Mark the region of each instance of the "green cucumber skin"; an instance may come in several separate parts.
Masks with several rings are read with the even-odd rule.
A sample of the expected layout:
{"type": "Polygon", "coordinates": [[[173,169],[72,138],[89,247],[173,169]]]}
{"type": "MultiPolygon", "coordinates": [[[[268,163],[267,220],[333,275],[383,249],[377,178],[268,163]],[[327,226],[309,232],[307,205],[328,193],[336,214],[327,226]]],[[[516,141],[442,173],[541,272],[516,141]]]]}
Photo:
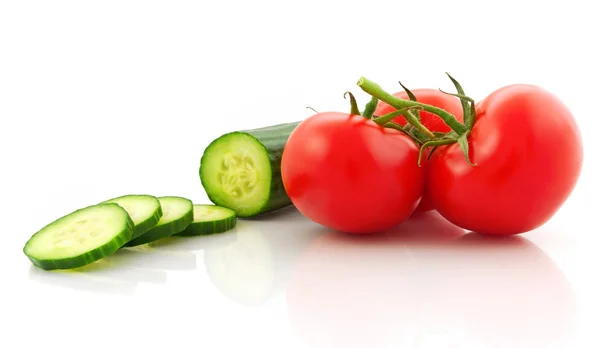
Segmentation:
{"type": "Polygon", "coordinates": [[[159,240],[163,238],[169,237],[186,229],[193,221],[193,210],[188,211],[182,218],[163,225],[157,226],[153,228],[149,231],[139,237],[128,242],[124,247],[131,247],[149,243],[159,240]]]}
{"type": "MultiPolygon", "coordinates": [[[[247,134],[253,137],[263,145],[268,155],[272,172],[269,197],[267,201],[259,210],[252,214],[241,214],[237,211],[237,216],[241,218],[248,218],[271,212],[292,205],[291,201],[286,192],[281,175],[281,160],[284,148],[290,135],[295,128],[299,125],[301,121],[296,122],[287,123],[252,129],[236,131],[226,134],[214,140],[213,143],[219,141],[223,136],[237,133],[242,134],[247,134]]],[[[218,205],[219,199],[206,192],[209,200],[218,205]]],[[[203,181],[202,165],[205,159],[203,154],[199,172],[201,181],[203,181]]]]}
{"type": "Polygon", "coordinates": [[[231,218],[218,221],[214,221],[210,222],[207,221],[203,222],[192,223],[183,231],[179,233],[175,234],[175,236],[180,236],[185,237],[207,235],[222,233],[226,232],[232,229],[236,226],[237,219],[235,217],[231,217],[231,218]]]}
{"type": "Polygon", "coordinates": [[[136,226],[135,226],[133,234],[131,240],[136,239],[143,235],[152,229],[158,222],[162,216],[162,208],[159,204],[159,209],[149,218],[140,223],[136,226]]]}
{"type": "MultiPolygon", "coordinates": [[[[108,243],[81,255],[75,256],[70,258],[53,260],[49,259],[38,259],[31,257],[27,254],[27,243],[23,249],[23,251],[34,266],[44,270],[55,270],[79,268],[85,266],[108,256],[112,254],[118,250],[130,240],[134,229],[134,223],[125,210],[115,203],[103,203],[103,205],[111,205],[120,208],[126,215],[126,219],[121,232],[117,235],[108,243]]],[[[51,224],[57,224],[61,223],[63,219],[67,218],[68,215],[58,219],[51,224]]],[[[73,213],[90,208],[88,207],[77,210],[73,213]]]]}
{"type": "MultiPolygon", "coordinates": [[[[151,217],[143,221],[136,226],[134,226],[133,234],[132,235],[131,240],[135,239],[139,237],[147,232],[157,224],[161,217],[163,213],[162,208],[159,203],[158,209],[151,217]]],[[[157,200],[157,197],[144,194],[133,194],[121,196],[105,201],[99,204],[112,203],[117,203],[113,201],[127,197],[149,197],[157,200]]]]}

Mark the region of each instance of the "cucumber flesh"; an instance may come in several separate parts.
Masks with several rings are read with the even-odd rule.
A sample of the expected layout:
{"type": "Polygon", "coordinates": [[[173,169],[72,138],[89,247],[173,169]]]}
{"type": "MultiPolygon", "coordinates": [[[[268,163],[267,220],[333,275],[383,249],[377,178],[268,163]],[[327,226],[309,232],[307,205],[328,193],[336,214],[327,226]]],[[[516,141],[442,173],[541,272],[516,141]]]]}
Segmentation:
{"type": "Polygon", "coordinates": [[[126,195],[117,197],[104,202],[102,203],[116,203],[126,210],[134,223],[134,229],[132,239],[134,239],[142,235],[147,232],[155,226],[156,226],[162,216],[162,208],[158,198],[150,195],[126,195]]]}
{"type": "Polygon", "coordinates": [[[231,209],[214,205],[202,204],[197,204],[193,206],[193,212],[194,218],[192,223],[183,231],[177,234],[177,236],[189,236],[206,235],[225,232],[235,228],[237,219],[235,212],[231,209]]]}
{"type": "Polygon", "coordinates": [[[214,140],[209,144],[202,155],[199,173],[202,184],[211,202],[216,205],[232,209],[238,217],[251,217],[291,205],[291,201],[287,195],[281,179],[281,158],[283,150],[289,136],[298,123],[290,123],[251,130],[233,132],[225,134],[214,140]]]}
{"type": "Polygon", "coordinates": [[[174,196],[167,196],[163,197],[158,197],[163,214],[157,224],[151,229],[142,235],[128,242],[125,246],[130,247],[148,243],[156,241],[160,239],[165,238],[182,231],[193,221],[193,204],[190,199],[174,196]]]}
{"type": "Polygon", "coordinates": [[[133,232],[134,224],[127,211],[117,204],[108,203],[82,208],[62,217],[47,225],[33,235],[26,243],[23,249],[24,253],[35,266],[45,270],[78,268],[94,262],[115,252],[131,239],[133,232]]]}

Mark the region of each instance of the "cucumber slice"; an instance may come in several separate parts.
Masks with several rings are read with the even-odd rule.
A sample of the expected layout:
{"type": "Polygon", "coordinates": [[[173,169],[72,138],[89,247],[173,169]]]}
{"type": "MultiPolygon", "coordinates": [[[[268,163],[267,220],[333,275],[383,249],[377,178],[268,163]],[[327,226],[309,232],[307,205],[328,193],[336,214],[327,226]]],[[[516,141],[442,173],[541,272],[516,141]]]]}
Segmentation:
{"type": "Polygon", "coordinates": [[[134,223],[134,229],[132,239],[134,239],[142,235],[147,232],[157,224],[162,216],[162,208],[158,198],[150,195],[125,195],[123,196],[117,197],[104,202],[102,203],[116,203],[126,210],[134,223]]]}
{"type": "Polygon", "coordinates": [[[133,232],[134,224],[126,210],[114,203],[108,203],[82,208],[62,217],[47,225],[33,235],[26,243],[23,249],[24,253],[34,265],[44,270],[61,269],[69,269],[81,267],[103,258],[115,252],[130,240],[133,232]]]}
{"type": "Polygon", "coordinates": [[[192,201],[186,198],[174,196],[166,196],[164,197],[158,197],[159,202],[160,202],[163,214],[157,224],[147,232],[140,236],[128,242],[125,246],[130,247],[148,243],[167,237],[184,230],[193,220],[193,205],[192,201]]]}
{"type": "Polygon", "coordinates": [[[237,131],[225,134],[214,140],[209,144],[202,155],[199,172],[201,182],[211,202],[216,205],[232,209],[240,217],[250,217],[269,212],[291,205],[291,202],[285,191],[281,176],[281,159],[284,147],[291,133],[300,122],[296,122],[249,130],[237,131]]]}
{"type": "Polygon", "coordinates": [[[206,235],[225,232],[234,228],[237,220],[235,212],[231,209],[214,205],[201,204],[193,205],[194,220],[185,230],[175,235],[178,236],[191,236],[206,235]]]}

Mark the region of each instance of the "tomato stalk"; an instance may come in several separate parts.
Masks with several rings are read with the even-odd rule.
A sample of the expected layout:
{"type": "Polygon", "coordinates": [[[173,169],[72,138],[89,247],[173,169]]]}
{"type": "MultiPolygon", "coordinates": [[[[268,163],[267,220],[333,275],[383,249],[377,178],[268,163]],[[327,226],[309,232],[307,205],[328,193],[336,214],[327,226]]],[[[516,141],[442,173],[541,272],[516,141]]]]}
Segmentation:
{"type": "Polygon", "coordinates": [[[371,99],[366,105],[362,114],[362,116],[368,119],[372,119],[375,110],[376,110],[378,102],[378,98],[372,97],[371,99]]]}
{"type": "MultiPolygon", "coordinates": [[[[423,109],[420,105],[403,108],[385,115],[380,116],[375,119],[374,122],[382,126],[391,121],[395,118],[400,116],[404,116],[407,120],[414,128],[402,128],[407,132],[409,132],[413,129],[415,129],[424,134],[428,138],[435,139],[435,134],[433,133],[423,125],[420,122],[417,117],[410,111],[415,110],[421,110],[423,109]]],[[[418,111],[416,114],[418,115],[418,111]]]]}
{"type": "MultiPolygon", "coordinates": [[[[374,122],[380,125],[384,125],[386,123],[391,121],[395,118],[402,115],[406,117],[407,118],[417,118],[411,113],[407,112],[412,109],[417,109],[421,110],[423,108],[419,106],[412,106],[414,107],[403,108],[385,115],[382,115],[375,119],[374,122]]],[[[429,134],[431,134],[427,136],[431,137],[434,137],[433,133],[432,133],[426,128],[423,129],[424,133],[429,134]]]]}
{"type": "Polygon", "coordinates": [[[475,103],[473,99],[465,95],[463,88],[453,77],[446,73],[453,83],[458,93],[454,94],[439,90],[443,93],[454,96],[460,99],[463,111],[464,123],[459,122],[455,116],[445,110],[426,104],[417,101],[413,93],[400,82],[410,99],[411,100],[407,100],[396,97],[385,91],[377,84],[361,76],[357,84],[363,91],[397,109],[399,114],[405,117],[408,123],[404,131],[414,139],[421,146],[418,163],[420,167],[423,150],[428,147],[433,147],[430,156],[439,146],[457,143],[462,151],[467,162],[472,166],[477,166],[470,161],[469,153],[468,138],[474,125],[476,116],[475,103]],[[426,111],[436,115],[442,119],[444,123],[450,127],[452,131],[445,133],[432,133],[425,126],[421,124],[418,111],[414,115],[411,109],[418,109],[426,111]]]}
{"type": "MultiPolygon", "coordinates": [[[[416,101],[402,99],[394,96],[384,90],[377,84],[362,76],[357,83],[360,88],[368,94],[382,101],[399,110],[411,107],[418,106],[422,107],[422,110],[429,112],[438,116],[453,130],[458,134],[463,134],[467,131],[467,127],[458,121],[455,116],[440,108],[436,107],[416,101]]],[[[413,118],[407,117],[407,122],[418,128],[424,128],[424,126],[413,118]]]]}
{"type": "Polygon", "coordinates": [[[393,122],[388,122],[383,125],[381,125],[385,128],[389,128],[397,130],[403,133],[409,137],[416,143],[420,146],[426,141],[421,140],[418,136],[417,136],[410,131],[405,129],[405,128],[393,122]]]}

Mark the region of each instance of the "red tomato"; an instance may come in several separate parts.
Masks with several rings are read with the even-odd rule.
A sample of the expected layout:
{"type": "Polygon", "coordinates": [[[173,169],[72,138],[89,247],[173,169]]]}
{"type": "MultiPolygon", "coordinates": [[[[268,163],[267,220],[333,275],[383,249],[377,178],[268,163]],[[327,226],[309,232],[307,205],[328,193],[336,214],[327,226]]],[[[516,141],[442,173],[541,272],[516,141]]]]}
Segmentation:
{"type": "Polygon", "coordinates": [[[448,220],[465,229],[486,234],[518,234],[532,230],[542,225],[554,215],[570,195],[580,175],[583,157],[582,144],[578,128],[568,108],[552,94],[536,86],[519,84],[507,86],[495,91],[477,105],[477,118],[469,139],[471,160],[476,166],[469,166],[457,143],[437,149],[430,162],[427,182],[429,195],[438,211],[448,220]]]}
{"type": "MultiPolygon", "coordinates": [[[[416,89],[411,91],[415,96],[418,102],[428,104],[445,110],[453,115],[462,122],[463,118],[463,113],[461,104],[459,99],[435,89],[416,89]]],[[[427,127],[430,131],[437,132],[448,132],[451,130],[443,121],[439,116],[424,111],[420,111],[421,123],[427,127]]],[[[433,204],[429,198],[427,192],[428,188],[426,186],[422,201],[416,209],[418,212],[433,210],[434,208],[433,204]]],[[[396,110],[385,102],[379,101],[374,114],[380,116],[387,114],[396,110]]],[[[408,94],[404,91],[392,94],[401,99],[409,100],[408,94]]],[[[407,123],[405,118],[400,116],[392,121],[403,126],[407,123]]],[[[425,168],[429,164],[425,159],[422,164],[425,168]]],[[[424,158],[427,158],[425,154],[424,158]]]]}
{"type": "Polygon", "coordinates": [[[414,141],[400,131],[382,127],[364,117],[335,112],[316,114],[306,119],[292,132],[283,151],[281,167],[284,187],[293,204],[302,214],[315,222],[335,230],[351,233],[369,233],[387,230],[405,220],[413,213],[421,198],[425,179],[423,168],[417,165],[418,155],[418,147],[414,141]]]}

